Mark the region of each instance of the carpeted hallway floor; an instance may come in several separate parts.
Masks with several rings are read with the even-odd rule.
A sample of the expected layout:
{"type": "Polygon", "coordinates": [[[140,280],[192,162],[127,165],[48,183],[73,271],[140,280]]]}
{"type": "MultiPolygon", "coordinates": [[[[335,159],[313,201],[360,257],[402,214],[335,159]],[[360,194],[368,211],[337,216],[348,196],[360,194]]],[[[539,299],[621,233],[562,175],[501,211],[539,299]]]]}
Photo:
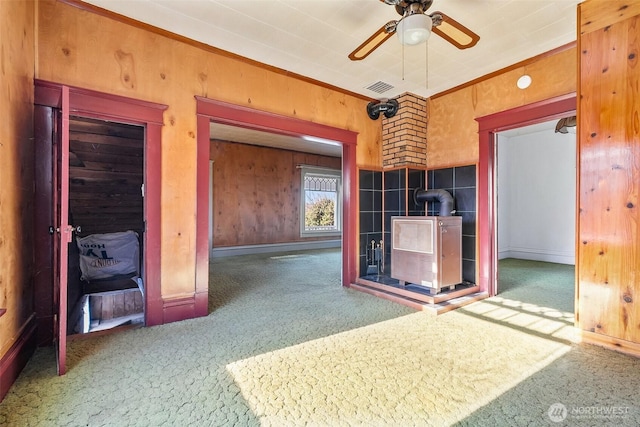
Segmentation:
{"type": "Polygon", "coordinates": [[[501,262],[501,295],[436,317],[339,286],[340,252],[327,250],[300,253],[238,257],[216,260],[211,264],[210,316],[69,343],[69,372],[63,377],[56,377],[53,350],[40,348],[0,406],[0,426],[393,426],[640,425],[640,405],[636,394],[640,387],[640,360],[596,347],[573,344],[573,283],[564,291],[566,271],[552,272],[523,286],[521,272],[534,264],[517,265],[501,262]]]}

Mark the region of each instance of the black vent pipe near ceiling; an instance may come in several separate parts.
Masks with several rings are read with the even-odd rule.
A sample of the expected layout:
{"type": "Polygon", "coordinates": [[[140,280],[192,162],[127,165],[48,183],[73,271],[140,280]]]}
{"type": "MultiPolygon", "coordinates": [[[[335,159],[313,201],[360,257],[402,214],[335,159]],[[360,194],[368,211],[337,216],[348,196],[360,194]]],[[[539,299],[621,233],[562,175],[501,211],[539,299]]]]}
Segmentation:
{"type": "Polygon", "coordinates": [[[417,205],[428,202],[437,201],[440,203],[440,209],[439,216],[451,216],[455,212],[453,208],[454,199],[450,193],[443,189],[432,189],[426,190],[417,188],[414,192],[414,201],[417,205]]]}

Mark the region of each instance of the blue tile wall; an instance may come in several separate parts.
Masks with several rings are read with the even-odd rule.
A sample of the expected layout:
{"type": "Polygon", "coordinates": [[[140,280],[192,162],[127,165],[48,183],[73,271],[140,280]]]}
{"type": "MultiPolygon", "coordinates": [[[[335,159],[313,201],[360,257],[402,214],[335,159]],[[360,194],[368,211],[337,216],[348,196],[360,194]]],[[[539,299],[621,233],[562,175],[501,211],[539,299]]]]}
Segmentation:
{"type": "Polygon", "coordinates": [[[406,209],[407,187],[407,169],[398,169],[394,170],[384,171],[384,177],[383,181],[384,191],[384,234],[383,238],[384,244],[385,275],[391,275],[391,217],[396,216],[402,216],[407,215],[406,209]]]}
{"type": "Polygon", "coordinates": [[[423,203],[416,204],[414,200],[414,194],[417,189],[424,189],[425,187],[426,172],[423,170],[409,169],[407,174],[408,180],[407,186],[408,210],[408,216],[425,216],[425,204],[423,203]]]}
{"type": "Polygon", "coordinates": [[[378,171],[361,170],[359,171],[360,225],[360,232],[359,237],[360,249],[359,258],[361,275],[365,274],[367,267],[366,250],[370,245],[372,240],[378,242],[383,239],[382,231],[383,215],[382,202],[383,198],[382,177],[382,172],[378,171]]]}
{"type": "Polygon", "coordinates": [[[463,281],[476,283],[476,204],[476,165],[465,166],[425,171],[414,169],[402,169],[386,171],[359,170],[360,222],[360,275],[365,276],[367,269],[367,248],[371,246],[371,241],[378,243],[384,240],[385,268],[385,275],[391,275],[390,266],[391,217],[406,215],[439,215],[439,202],[430,202],[420,207],[413,202],[413,194],[416,188],[425,188],[425,181],[428,189],[444,189],[453,194],[455,215],[462,217],[462,239],[463,281]]]}

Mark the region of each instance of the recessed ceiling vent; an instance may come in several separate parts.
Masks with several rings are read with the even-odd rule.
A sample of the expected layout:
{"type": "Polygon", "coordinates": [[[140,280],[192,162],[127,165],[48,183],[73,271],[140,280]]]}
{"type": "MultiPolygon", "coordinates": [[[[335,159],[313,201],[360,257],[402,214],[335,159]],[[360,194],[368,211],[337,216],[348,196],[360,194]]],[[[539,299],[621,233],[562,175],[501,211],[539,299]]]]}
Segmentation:
{"type": "Polygon", "coordinates": [[[395,87],[387,83],[380,81],[379,81],[372,84],[365,88],[367,89],[380,94],[394,88],[395,87]]]}

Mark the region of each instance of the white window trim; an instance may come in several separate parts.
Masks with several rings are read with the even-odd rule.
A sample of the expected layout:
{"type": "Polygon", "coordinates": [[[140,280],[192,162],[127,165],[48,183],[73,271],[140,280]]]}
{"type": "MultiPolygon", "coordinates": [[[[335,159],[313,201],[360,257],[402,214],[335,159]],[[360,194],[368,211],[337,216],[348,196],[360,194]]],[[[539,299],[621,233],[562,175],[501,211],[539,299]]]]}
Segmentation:
{"type": "Polygon", "coordinates": [[[327,168],[306,166],[299,166],[301,171],[300,178],[300,213],[299,217],[300,227],[300,237],[306,237],[333,236],[342,236],[342,174],[341,170],[327,168]],[[335,219],[338,230],[326,231],[309,231],[305,230],[305,201],[306,197],[304,181],[307,174],[330,176],[338,179],[336,195],[336,206],[335,219]]]}

